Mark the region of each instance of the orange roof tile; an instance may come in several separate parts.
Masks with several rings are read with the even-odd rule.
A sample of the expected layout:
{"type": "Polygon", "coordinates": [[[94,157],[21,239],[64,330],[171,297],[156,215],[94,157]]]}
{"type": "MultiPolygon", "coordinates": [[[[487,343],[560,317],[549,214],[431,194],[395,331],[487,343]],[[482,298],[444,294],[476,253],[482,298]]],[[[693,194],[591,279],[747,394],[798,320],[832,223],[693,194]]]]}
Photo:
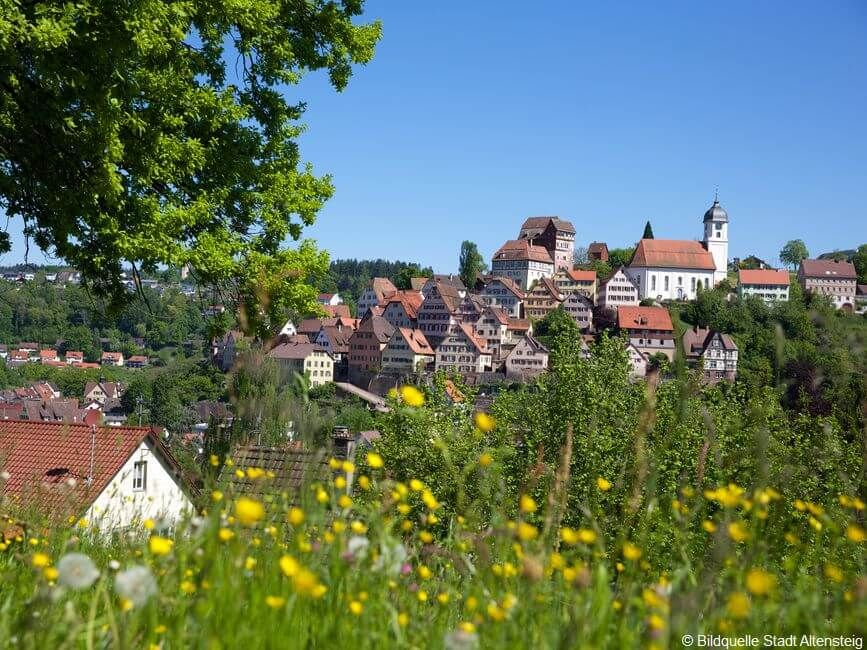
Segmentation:
{"type": "Polygon", "coordinates": [[[668,310],[662,307],[644,306],[633,307],[621,306],[617,309],[618,323],[619,329],[633,329],[650,330],[673,331],[673,325],[668,310]]]}
{"type": "Polygon", "coordinates": [[[597,278],[597,274],[595,270],[576,270],[568,270],[567,272],[570,277],[577,282],[594,282],[597,278]]]}
{"type": "Polygon", "coordinates": [[[399,329],[401,336],[414,354],[429,355],[434,356],[434,351],[421,330],[401,327],[399,329]]]}
{"type": "Polygon", "coordinates": [[[642,239],[638,245],[629,266],[636,267],[675,268],[706,270],[712,271],[716,269],[713,257],[698,241],[654,239],[642,239]]]}
{"type": "Polygon", "coordinates": [[[780,270],[766,269],[762,270],[758,269],[741,269],[738,273],[738,281],[740,285],[749,284],[788,286],[790,283],[790,277],[788,272],[784,270],[780,270]]]}
{"type": "Polygon", "coordinates": [[[504,243],[502,247],[494,254],[493,260],[526,260],[546,262],[552,264],[554,263],[549,253],[544,247],[532,245],[525,239],[518,240],[510,240],[504,243]]]}

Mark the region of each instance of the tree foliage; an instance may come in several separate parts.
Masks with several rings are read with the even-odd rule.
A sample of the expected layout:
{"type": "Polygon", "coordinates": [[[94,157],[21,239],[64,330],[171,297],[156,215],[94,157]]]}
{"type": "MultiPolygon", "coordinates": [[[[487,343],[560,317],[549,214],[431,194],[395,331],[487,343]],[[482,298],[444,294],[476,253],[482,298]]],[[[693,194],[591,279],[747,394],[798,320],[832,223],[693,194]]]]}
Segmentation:
{"type": "Polygon", "coordinates": [[[466,240],[462,242],[459,258],[459,274],[462,281],[466,287],[474,287],[477,275],[482,273],[487,269],[487,265],[479,251],[477,245],[473,242],[466,240]]]}
{"type": "Polygon", "coordinates": [[[646,223],[642,237],[642,239],[654,239],[653,229],[649,220],[646,223]]]}
{"type": "Polygon", "coordinates": [[[780,260],[785,264],[791,268],[797,267],[802,260],[809,257],[809,253],[806,245],[802,239],[795,239],[789,241],[784,245],[779,254],[780,260]]]}
{"type": "Polygon", "coordinates": [[[25,219],[25,233],[43,250],[48,250],[79,268],[88,282],[118,305],[129,297],[121,282],[122,263],[129,262],[137,269],[190,265],[200,280],[219,286],[239,299],[251,328],[270,317],[277,321],[287,308],[313,304],[316,291],[306,283],[310,275],[324,272],[327,258],[306,241],[297,249],[285,248],[285,239],[299,239],[333,189],[329,178],[318,176],[301,161],[297,141],[305,103],[289,101],[280,87],[297,84],[308,71],[327,70],[333,87],[342,91],[351,75],[353,65],[370,62],[380,33],[379,23],[355,24],[364,4],[361,0],[290,2],[286,0],[110,2],[84,0],[73,3],[1,1],[0,9],[0,202],[7,215],[25,219]]]}

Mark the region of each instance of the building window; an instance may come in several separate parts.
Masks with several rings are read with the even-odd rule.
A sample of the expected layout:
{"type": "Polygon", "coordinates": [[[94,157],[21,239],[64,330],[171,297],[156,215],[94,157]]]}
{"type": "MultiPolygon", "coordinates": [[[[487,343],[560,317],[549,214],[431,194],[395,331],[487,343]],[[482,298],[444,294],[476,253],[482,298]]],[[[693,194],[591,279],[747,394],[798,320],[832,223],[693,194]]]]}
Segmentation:
{"type": "Polygon", "coordinates": [[[664,279],[664,290],[667,292],[669,289],[669,276],[666,275],[664,279]]]}
{"type": "Polygon", "coordinates": [[[133,491],[146,491],[147,467],[147,461],[139,461],[134,463],[133,470],[133,491]]]}
{"type": "Polygon", "coordinates": [[[651,277],[651,290],[654,291],[656,290],[656,276],[654,275],[652,276],[651,277]]]}

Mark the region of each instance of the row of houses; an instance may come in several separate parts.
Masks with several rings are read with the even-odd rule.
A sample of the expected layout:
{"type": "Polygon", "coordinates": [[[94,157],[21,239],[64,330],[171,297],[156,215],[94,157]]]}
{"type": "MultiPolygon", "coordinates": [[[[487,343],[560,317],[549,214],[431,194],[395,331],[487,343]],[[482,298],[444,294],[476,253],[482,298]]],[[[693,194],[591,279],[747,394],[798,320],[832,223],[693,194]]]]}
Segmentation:
{"type": "Polygon", "coordinates": [[[86,383],[82,398],[64,396],[53,383],[45,381],[33,382],[27,386],[0,391],[0,420],[17,420],[96,424],[119,426],[127,420],[120,400],[125,390],[125,385],[117,382],[110,382],[100,380],[86,383]]]}
{"type": "Polygon", "coordinates": [[[99,363],[85,362],[83,352],[79,351],[69,350],[62,355],[54,348],[43,348],[36,343],[22,342],[10,350],[8,346],[0,343],[0,359],[4,359],[8,367],[17,367],[29,363],[36,363],[58,367],[97,368],[104,366],[110,366],[134,368],[141,368],[149,365],[149,358],[144,355],[132,355],[126,358],[121,352],[104,351],[101,354],[99,363]]]}

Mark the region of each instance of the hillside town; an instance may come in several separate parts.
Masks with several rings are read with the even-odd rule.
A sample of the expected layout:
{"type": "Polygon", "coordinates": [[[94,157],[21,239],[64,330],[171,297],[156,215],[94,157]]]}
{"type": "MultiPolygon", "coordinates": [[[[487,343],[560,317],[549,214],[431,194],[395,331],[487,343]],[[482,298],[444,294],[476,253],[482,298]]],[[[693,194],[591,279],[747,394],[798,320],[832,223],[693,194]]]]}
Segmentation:
{"type": "MultiPolygon", "coordinates": [[[[701,219],[701,240],[644,237],[637,242],[629,262],[600,277],[590,264],[575,264],[576,229],[572,222],[556,217],[530,217],[519,227],[516,238],[505,241],[490,257],[490,273],[478,274],[471,287],[454,274],[412,278],[410,289],[398,289],[389,278],[374,277],[357,301],[354,315],[336,292],[319,294],[322,315],[285,323],[267,354],[288,370],[306,375],[312,387],[331,382],[348,383],[378,396],[407,380],[422,378],[436,372],[457,373],[468,384],[481,385],[507,381],[527,382],[548,370],[551,352],[534,334],[534,327],[553,312],[561,310],[572,318],[581,334],[583,349],[604,333],[622,337],[635,379],[641,379],[663,362],[674,362],[679,349],[685,362],[708,383],[736,380],[739,348],[729,335],[700,327],[677,332],[668,307],[695,300],[699,294],[728,281],[741,297],[755,296],[769,304],[787,300],[793,279],[806,291],[827,297],[843,313],[867,312],[867,287],[858,284],[854,265],[848,261],[804,258],[794,279],[786,270],[769,268],[764,262],[756,269],[739,268],[729,257],[729,216],[716,197],[701,219]]],[[[227,371],[234,363],[236,346],[245,336],[236,330],[213,342],[213,358],[219,367],[227,371]]],[[[593,241],[587,247],[588,261],[609,262],[608,244],[593,241]]]]}

